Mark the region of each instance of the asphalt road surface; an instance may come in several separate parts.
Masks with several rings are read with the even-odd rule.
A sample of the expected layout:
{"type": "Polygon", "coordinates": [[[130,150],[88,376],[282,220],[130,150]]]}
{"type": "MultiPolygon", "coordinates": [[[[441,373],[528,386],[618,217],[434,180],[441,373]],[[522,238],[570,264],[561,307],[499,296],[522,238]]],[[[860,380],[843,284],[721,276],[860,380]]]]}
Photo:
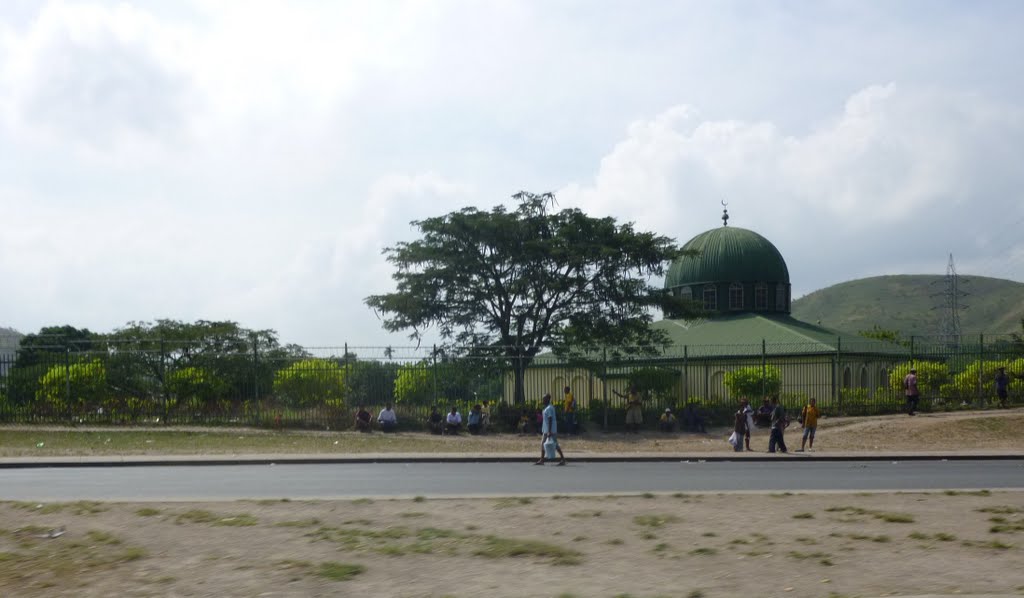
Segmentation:
{"type": "Polygon", "coordinates": [[[1024,460],[971,461],[762,462],[572,463],[565,467],[509,463],[427,463],[275,465],[168,466],[13,469],[0,470],[0,500],[39,501],[100,500],[131,501],[266,499],[320,499],[380,496],[408,497],[524,495],[539,494],[742,491],[824,491],[984,489],[1024,488],[1024,460]]]}

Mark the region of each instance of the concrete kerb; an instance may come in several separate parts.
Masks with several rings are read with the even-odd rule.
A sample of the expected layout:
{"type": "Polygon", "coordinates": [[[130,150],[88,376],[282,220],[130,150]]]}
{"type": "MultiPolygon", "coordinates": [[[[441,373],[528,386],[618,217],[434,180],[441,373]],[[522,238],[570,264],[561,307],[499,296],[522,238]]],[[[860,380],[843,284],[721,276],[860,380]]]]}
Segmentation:
{"type": "MultiPolygon", "coordinates": [[[[0,458],[0,469],[119,467],[278,465],[413,463],[525,463],[536,459],[537,455],[533,453],[470,454],[458,453],[443,454],[377,453],[373,454],[328,455],[206,455],[120,456],[44,457],[0,458]]],[[[709,454],[692,453],[688,454],[649,453],[641,454],[591,454],[567,455],[568,460],[579,463],[642,462],[758,462],[797,461],[809,463],[824,462],[936,461],[991,460],[1024,460],[1024,452],[965,452],[867,453],[799,453],[771,454],[750,452],[746,453],[709,454]]]]}

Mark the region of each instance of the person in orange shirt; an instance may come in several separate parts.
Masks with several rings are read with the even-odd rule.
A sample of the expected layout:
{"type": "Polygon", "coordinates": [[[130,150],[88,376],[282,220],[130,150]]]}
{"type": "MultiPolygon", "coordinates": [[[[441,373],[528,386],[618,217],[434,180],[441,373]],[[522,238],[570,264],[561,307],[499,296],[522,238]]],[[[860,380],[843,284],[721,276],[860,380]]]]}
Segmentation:
{"type": "Polygon", "coordinates": [[[564,386],[564,396],[563,411],[566,423],[566,433],[567,435],[576,433],[577,428],[576,413],[576,403],[572,392],[570,386],[564,386]]]}
{"type": "Polygon", "coordinates": [[[813,446],[817,424],[817,422],[820,416],[820,412],[816,406],[816,398],[811,398],[808,405],[804,406],[801,412],[799,420],[803,429],[803,434],[801,448],[798,452],[803,452],[805,445],[809,442],[809,448],[813,451],[813,446]]]}

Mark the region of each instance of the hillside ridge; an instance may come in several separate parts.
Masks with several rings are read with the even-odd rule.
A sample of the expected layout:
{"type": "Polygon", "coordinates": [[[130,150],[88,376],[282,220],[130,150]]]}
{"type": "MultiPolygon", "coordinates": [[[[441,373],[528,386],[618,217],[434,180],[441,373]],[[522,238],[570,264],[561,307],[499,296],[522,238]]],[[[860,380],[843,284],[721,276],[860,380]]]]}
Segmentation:
{"type": "MultiPolygon", "coordinates": [[[[945,275],[906,274],[877,276],[842,282],[810,293],[793,301],[792,314],[795,318],[845,332],[856,333],[877,326],[884,329],[898,331],[902,336],[942,334],[944,303],[945,275]]],[[[962,334],[1005,334],[1021,332],[1021,321],[1024,316],[1024,283],[982,276],[960,275],[959,285],[962,295],[958,298],[962,334]]]]}

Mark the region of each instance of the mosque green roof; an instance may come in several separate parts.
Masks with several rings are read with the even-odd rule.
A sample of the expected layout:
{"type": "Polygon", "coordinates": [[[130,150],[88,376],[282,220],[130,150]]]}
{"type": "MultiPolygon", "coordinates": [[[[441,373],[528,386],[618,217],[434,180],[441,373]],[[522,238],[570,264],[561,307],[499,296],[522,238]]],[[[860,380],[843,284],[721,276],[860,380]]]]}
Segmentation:
{"type": "Polygon", "coordinates": [[[697,235],[684,245],[683,249],[699,251],[699,255],[680,257],[671,264],[665,280],[665,288],[671,289],[685,285],[732,282],[765,282],[789,284],[790,280],[787,266],[779,250],[768,240],[756,232],[738,227],[722,226],[697,235]]]}

